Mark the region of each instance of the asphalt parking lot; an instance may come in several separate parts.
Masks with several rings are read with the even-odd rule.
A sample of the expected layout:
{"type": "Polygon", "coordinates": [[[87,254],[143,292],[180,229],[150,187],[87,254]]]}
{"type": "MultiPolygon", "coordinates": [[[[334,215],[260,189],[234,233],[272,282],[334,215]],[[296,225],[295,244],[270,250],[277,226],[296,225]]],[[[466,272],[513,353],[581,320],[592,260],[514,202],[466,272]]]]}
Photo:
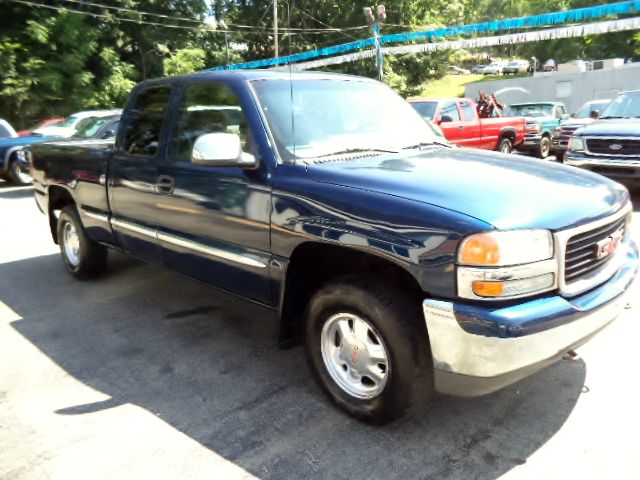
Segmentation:
{"type": "MultiPolygon", "coordinates": [[[[37,210],[30,189],[0,183],[0,479],[152,478],[157,479],[244,478],[325,478],[329,479],[388,478],[478,479],[601,478],[625,479],[640,478],[640,457],[637,451],[640,424],[637,344],[640,334],[638,313],[639,281],[633,288],[628,311],[578,352],[578,359],[564,360],[500,392],[477,399],[438,397],[418,416],[383,427],[371,427],[356,422],[333,408],[313,382],[300,347],[284,351],[277,348],[277,321],[264,310],[235,301],[211,289],[158,268],[113,253],[108,273],[99,280],[81,283],[66,274],[43,215],[37,210]]],[[[636,199],[634,229],[636,241],[640,240],[640,204],[636,199]]]]}

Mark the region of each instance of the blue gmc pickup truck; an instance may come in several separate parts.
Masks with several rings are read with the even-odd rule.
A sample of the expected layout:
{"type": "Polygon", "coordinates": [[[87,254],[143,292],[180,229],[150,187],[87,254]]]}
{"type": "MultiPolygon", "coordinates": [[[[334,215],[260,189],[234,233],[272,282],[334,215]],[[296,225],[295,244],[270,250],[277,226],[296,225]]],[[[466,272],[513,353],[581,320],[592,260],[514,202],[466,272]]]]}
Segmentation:
{"type": "Polygon", "coordinates": [[[553,362],[609,324],[623,308],[626,293],[638,269],[638,253],[628,231],[632,210],[628,191],[621,185],[591,172],[521,157],[449,147],[405,101],[385,86],[369,79],[331,74],[247,71],[205,73],[143,82],[133,90],[114,144],[34,145],[29,153],[37,203],[47,216],[54,241],[59,244],[66,269],[79,279],[93,278],[105,269],[108,249],[117,249],[278,311],[281,318],[281,345],[305,344],[311,371],[332,400],[356,418],[382,424],[421,406],[435,392],[471,396],[493,392],[553,362]]]}

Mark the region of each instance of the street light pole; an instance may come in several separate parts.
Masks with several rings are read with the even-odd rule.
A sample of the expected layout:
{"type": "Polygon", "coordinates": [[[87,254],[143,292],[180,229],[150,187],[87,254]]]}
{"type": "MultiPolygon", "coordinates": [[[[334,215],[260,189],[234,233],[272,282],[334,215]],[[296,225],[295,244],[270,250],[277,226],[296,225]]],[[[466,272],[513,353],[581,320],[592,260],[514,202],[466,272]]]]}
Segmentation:
{"type": "Polygon", "coordinates": [[[274,46],[274,58],[279,56],[278,33],[278,21],[277,4],[277,0],[273,0],[273,24],[274,46]]]}
{"type": "Polygon", "coordinates": [[[367,21],[368,25],[372,27],[374,38],[377,77],[379,81],[383,81],[383,58],[382,47],[380,39],[380,23],[383,23],[386,19],[385,5],[376,5],[376,15],[374,16],[372,7],[363,7],[363,13],[367,21]]]}

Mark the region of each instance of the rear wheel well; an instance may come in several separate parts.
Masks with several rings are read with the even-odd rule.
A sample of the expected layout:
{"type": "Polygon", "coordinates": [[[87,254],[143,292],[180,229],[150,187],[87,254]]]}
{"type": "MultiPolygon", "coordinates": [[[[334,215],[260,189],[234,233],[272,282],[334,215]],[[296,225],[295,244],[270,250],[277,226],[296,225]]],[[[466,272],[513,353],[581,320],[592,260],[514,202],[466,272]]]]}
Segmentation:
{"type": "Polygon", "coordinates": [[[75,203],[70,193],[62,187],[51,186],[48,193],[49,198],[48,207],[48,215],[52,237],[55,243],[58,244],[57,229],[58,218],[55,212],[60,211],[65,207],[69,205],[74,205],[75,203]]]}
{"type": "Polygon", "coordinates": [[[358,274],[379,278],[403,290],[414,302],[419,317],[420,306],[426,295],[412,275],[396,263],[372,254],[345,247],[316,243],[306,243],[297,247],[290,257],[287,269],[281,308],[280,346],[287,347],[298,344],[301,340],[305,311],[310,299],[318,289],[332,280],[350,275],[358,274]]]}
{"type": "Polygon", "coordinates": [[[506,130],[506,131],[501,132],[499,143],[503,138],[508,138],[512,143],[513,144],[515,143],[516,137],[515,131],[510,130],[506,130]]]}

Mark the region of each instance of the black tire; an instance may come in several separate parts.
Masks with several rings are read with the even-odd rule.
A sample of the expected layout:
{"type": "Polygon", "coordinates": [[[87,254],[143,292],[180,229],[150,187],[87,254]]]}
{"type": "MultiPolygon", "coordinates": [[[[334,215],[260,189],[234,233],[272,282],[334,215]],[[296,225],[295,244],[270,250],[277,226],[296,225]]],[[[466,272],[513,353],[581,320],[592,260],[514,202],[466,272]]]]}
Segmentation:
{"type": "Polygon", "coordinates": [[[103,273],[107,265],[107,249],[103,246],[89,239],[83,227],[75,207],[71,205],[65,207],[60,214],[57,224],[57,237],[66,270],[78,279],[83,280],[94,278],[103,273]],[[78,245],[76,258],[72,258],[68,252],[67,239],[65,232],[68,224],[72,227],[77,237],[78,245]]]}
{"type": "MultiPolygon", "coordinates": [[[[349,276],[329,283],[315,293],[309,303],[306,314],[305,335],[307,358],[316,380],[334,402],[342,409],[358,419],[375,424],[384,424],[399,418],[408,412],[422,408],[433,394],[433,370],[426,328],[421,317],[420,304],[400,290],[378,281],[358,276],[349,276]],[[342,313],[355,315],[365,320],[380,338],[388,354],[388,363],[385,367],[387,377],[382,390],[372,398],[359,398],[348,392],[334,380],[323,358],[322,345],[322,331],[327,321],[342,313]]],[[[355,369],[357,360],[351,360],[355,369]]]]}
{"type": "Polygon", "coordinates": [[[513,147],[512,143],[510,139],[506,137],[503,137],[500,141],[498,145],[497,151],[507,154],[511,153],[513,149],[513,147]]]}
{"type": "Polygon", "coordinates": [[[537,147],[536,151],[536,155],[541,159],[545,159],[549,156],[551,148],[551,141],[550,136],[544,135],[541,140],[537,147]]]}
{"type": "Polygon", "coordinates": [[[6,175],[9,182],[18,185],[28,185],[32,183],[30,176],[21,172],[21,168],[19,162],[15,157],[15,153],[9,158],[9,163],[8,170],[6,175]]]}

